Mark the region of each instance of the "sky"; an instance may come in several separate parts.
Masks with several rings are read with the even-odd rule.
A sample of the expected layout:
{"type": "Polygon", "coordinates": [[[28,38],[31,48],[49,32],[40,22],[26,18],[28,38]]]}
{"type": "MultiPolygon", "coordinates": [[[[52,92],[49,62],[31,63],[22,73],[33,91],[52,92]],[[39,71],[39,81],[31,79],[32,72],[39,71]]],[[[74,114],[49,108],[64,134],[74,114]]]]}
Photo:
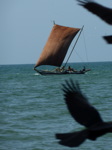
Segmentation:
{"type": "MultiPolygon", "coordinates": [[[[76,54],[75,51],[70,60],[70,62],[80,62],[85,61],[91,62],[108,61],[112,61],[112,44],[107,44],[102,38],[102,36],[107,35],[112,35],[112,27],[79,5],[76,0],[0,0],[0,65],[7,64],[35,64],[38,59],[47,40],[51,30],[53,26],[53,20],[57,24],[65,26],[81,28],[84,24],[84,29],[75,48],[76,54]]],[[[96,2],[108,7],[112,6],[112,0],[96,0],[96,2]]]]}

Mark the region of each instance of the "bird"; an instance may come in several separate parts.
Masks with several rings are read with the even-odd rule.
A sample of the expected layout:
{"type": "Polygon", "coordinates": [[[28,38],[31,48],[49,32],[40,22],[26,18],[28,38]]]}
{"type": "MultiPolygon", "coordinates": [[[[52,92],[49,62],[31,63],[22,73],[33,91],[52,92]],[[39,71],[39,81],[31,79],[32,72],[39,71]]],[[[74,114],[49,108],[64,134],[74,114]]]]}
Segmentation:
{"type": "Polygon", "coordinates": [[[112,35],[108,36],[103,36],[104,40],[106,40],[108,44],[112,44],[112,35]]]}
{"type": "Polygon", "coordinates": [[[106,8],[108,7],[102,6],[102,5],[95,2],[93,2],[89,0],[76,0],[80,3],[78,4],[82,6],[85,8],[89,11],[96,15],[106,22],[107,23],[111,25],[112,25],[112,9],[110,8],[106,8]]]}
{"type": "MultiPolygon", "coordinates": [[[[80,3],[78,4],[82,6],[92,13],[98,16],[99,17],[108,24],[111,25],[112,25],[112,9],[101,5],[102,4],[99,4],[93,1],[87,0],[76,0],[80,3]]],[[[112,44],[112,35],[108,36],[107,37],[107,38],[102,37],[106,40],[106,41],[108,44],[112,44]]]]}
{"type": "Polygon", "coordinates": [[[58,143],[64,146],[71,147],[77,147],[79,146],[87,139],[94,141],[99,137],[107,133],[112,132],[112,122],[104,122],[100,114],[96,108],[90,104],[88,100],[81,90],[78,82],[76,80],[75,84],[71,78],[70,81],[68,80],[65,81],[65,84],[62,84],[62,89],[64,93],[64,99],[68,109],[70,113],[74,120],[85,127],[85,128],[81,130],[68,133],[56,133],[55,136],[58,141],[58,143]]]}

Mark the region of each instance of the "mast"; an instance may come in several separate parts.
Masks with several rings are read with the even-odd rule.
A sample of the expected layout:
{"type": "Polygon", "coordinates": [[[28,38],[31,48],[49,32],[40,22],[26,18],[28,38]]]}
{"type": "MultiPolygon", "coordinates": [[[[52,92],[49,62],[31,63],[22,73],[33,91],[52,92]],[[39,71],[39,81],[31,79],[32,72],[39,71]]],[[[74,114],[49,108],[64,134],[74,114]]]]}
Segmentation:
{"type": "Polygon", "coordinates": [[[67,60],[64,66],[64,68],[65,68],[71,55],[76,45],[81,34],[84,27],[84,25],[83,25],[78,36],[76,41],[71,51],[70,55],[69,55],[67,60]]]}

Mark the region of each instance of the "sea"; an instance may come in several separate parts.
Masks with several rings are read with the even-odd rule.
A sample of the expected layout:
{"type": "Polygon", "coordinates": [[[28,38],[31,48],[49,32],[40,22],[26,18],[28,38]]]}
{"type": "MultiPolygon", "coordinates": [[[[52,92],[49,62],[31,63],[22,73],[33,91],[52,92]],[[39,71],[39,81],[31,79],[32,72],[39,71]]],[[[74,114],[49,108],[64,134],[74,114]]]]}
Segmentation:
{"type": "Polygon", "coordinates": [[[85,64],[81,63],[73,63],[69,64],[77,70],[83,68],[83,65],[92,70],[84,74],[60,75],[48,75],[46,76],[40,75],[33,70],[34,64],[20,65],[0,65],[0,150],[73,150],[112,150],[112,133],[106,134],[98,138],[94,141],[87,140],[78,147],[71,148],[64,146],[60,145],[55,137],[55,133],[63,133],[82,130],[84,127],[74,120],[70,114],[66,106],[64,99],[62,88],[62,84],[64,84],[66,79],[68,82],[71,78],[75,82],[79,82],[80,87],[82,91],[92,105],[98,110],[102,117],[104,121],[112,121],[112,62],[93,62],[85,64]]]}

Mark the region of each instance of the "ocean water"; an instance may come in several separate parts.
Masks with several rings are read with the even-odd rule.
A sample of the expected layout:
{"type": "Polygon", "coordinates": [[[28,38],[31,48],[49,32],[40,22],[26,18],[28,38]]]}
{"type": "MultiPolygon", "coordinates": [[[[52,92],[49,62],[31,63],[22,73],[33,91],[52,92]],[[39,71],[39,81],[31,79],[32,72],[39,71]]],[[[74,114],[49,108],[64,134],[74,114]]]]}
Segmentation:
{"type": "MultiPolygon", "coordinates": [[[[105,121],[112,121],[112,62],[101,62],[97,63],[90,63],[86,65],[93,70],[83,75],[60,75],[46,76],[38,75],[33,69],[33,65],[1,65],[0,68],[0,150],[68,150],[72,149],[81,150],[112,150],[112,133],[107,134],[99,138],[95,141],[86,140],[83,144],[76,148],[71,148],[63,146],[58,144],[58,142],[55,138],[55,133],[61,133],[66,132],[77,131],[83,129],[84,127],[77,123],[71,116],[68,111],[63,98],[63,93],[61,89],[61,84],[70,79],[71,77],[75,83],[76,79],[79,83],[83,92],[87,97],[92,105],[96,107],[102,116],[105,121]]],[[[78,63],[74,64],[70,64],[75,68],[80,68],[84,64],[78,63]]]]}

